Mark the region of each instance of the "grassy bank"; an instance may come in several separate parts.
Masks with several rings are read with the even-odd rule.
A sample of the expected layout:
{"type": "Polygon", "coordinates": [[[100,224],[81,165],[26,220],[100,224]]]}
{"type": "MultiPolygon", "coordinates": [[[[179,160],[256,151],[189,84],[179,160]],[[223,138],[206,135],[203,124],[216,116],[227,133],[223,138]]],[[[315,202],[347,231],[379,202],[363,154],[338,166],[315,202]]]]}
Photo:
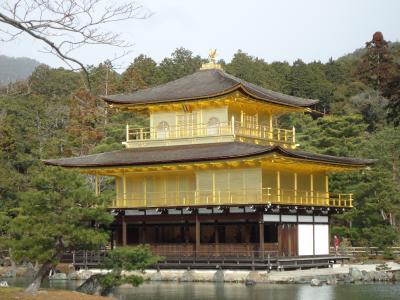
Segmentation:
{"type": "Polygon", "coordinates": [[[33,295],[28,295],[23,293],[23,289],[10,287],[11,288],[0,288],[0,300],[14,300],[12,299],[19,300],[110,300],[114,298],[96,296],[79,293],[74,291],[58,290],[41,290],[37,293],[33,295]]]}

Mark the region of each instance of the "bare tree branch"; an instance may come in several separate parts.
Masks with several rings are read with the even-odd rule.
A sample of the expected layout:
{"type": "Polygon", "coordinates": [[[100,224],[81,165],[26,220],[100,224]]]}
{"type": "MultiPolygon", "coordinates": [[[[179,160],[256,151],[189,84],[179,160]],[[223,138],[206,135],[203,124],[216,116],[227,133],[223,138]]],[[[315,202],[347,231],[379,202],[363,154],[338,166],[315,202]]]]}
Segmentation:
{"type": "Polygon", "coordinates": [[[106,24],[134,19],[141,19],[149,17],[151,13],[132,0],[126,0],[127,2],[120,4],[112,4],[116,1],[102,0],[8,0],[0,6],[0,41],[6,42],[14,40],[24,34],[28,35],[44,44],[46,52],[54,54],[67,64],[70,68],[75,70],[79,69],[83,71],[90,90],[90,83],[87,68],[84,63],[71,54],[76,50],[87,45],[106,45],[119,48],[128,48],[132,45],[124,40],[119,33],[112,32],[104,28],[106,24]]]}

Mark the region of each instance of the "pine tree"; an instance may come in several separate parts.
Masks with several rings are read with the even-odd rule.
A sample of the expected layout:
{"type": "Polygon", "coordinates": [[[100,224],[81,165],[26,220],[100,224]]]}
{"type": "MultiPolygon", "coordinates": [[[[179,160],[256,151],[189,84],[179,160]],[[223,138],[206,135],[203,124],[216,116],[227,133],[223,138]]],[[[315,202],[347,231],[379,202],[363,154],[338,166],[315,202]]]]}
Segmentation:
{"type": "Polygon", "coordinates": [[[5,233],[2,237],[2,243],[6,244],[12,251],[13,257],[18,261],[25,259],[33,262],[38,261],[41,265],[32,282],[25,291],[29,292],[35,292],[49,272],[61,259],[66,250],[83,249],[98,249],[106,244],[108,240],[108,234],[101,225],[106,226],[112,221],[112,217],[105,208],[107,203],[104,198],[95,196],[93,192],[88,190],[84,178],[73,171],[68,171],[57,168],[38,169],[32,176],[31,189],[20,194],[19,209],[11,213],[7,223],[3,222],[3,229],[5,233]]]}
{"type": "Polygon", "coordinates": [[[125,93],[131,93],[136,91],[147,87],[145,82],[142,77],[139,71],[135,66],[135,64],[131,64],[122,75],[121,86],[122,84],[121,90],[125,93]]]}

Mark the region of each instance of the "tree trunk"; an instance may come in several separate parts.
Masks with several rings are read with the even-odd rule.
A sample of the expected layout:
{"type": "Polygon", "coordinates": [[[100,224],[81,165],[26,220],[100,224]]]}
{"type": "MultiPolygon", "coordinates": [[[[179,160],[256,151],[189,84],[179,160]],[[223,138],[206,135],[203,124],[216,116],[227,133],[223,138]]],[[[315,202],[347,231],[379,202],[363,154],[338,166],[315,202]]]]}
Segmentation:
{"type": "Polygon", "coordinates": [[[47,275],[48,277],[48,275],[50,271],[53,267],[53,263],[51,261],[47,261],[42,265],[37,273],[36,273],[34,278],[31,284],[26,288],[24,292],[30,294],[32,294],[38,291],[40,287],[42,282],[47,275]]]}
{"type": "Polygon", "coordinates": [[[36,273],[32,282],[25,290],[24,292],[30,294],[36,293],[39,289],[41,285],[42,282],[49,273],[50,271],[62,257],[64,253],[64,247],[63,238],[59,237],[56,243],[55,248],[55,253],[50,260],[48,260],[42,265],[37,273],[36,273]]]}

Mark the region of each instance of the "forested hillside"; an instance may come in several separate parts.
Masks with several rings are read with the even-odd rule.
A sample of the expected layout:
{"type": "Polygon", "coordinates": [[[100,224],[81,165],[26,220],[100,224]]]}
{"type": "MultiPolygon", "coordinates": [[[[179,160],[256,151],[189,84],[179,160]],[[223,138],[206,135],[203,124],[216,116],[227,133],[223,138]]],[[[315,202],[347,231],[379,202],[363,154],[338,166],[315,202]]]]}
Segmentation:
{"type": "Polygon", "coordinates": [[[20,80],[24,80],[28,78],[36,67],[40,64],[38,61],[28,58],[18,58],[8,57],[0,54],[0,87],[20,80]]]}
{"type": "MultiPolygon", "coordinates": [[[[300,148],[326,154],[345,156],[356,156],[379,159],[373,168],[350,174],[333,176],[330,183],[333,191],[354,192],[355,209],[338,217],[332,232],[348,238],[354,245],[372,245],[382,247],[399,243],[400,193],[400,130],[398,126],[399,87],[394,78],[399,78],[400,44],[390,44],[382,55],[379,64],[375,65],[376,46],[360,50],[335,60],[331,59],[327,63],[315,62],[305,63],[299,59],[292,64],[285,62],[267,62],[239,50],[230,62],[221,61],[225,71],[250,82],[284,93],[308,98],[321,99],[313,114],[294,114],[280,119],[281,126],[296,126],[300,148]]],[[[170,81],[197,71],[204,60],[181,47],[158,64],[146,55],[139,55],[122,74],[117,73],[109,61],[90,68],[91,93],[85,90],[81,74],[63,69],[53,69],[43,65],[38,66],[29,78],[29,90],[26,84],[15,84],[11,92],[1,90],[0,105],[0,208],[7,215],[16,208],[24,195],[29,194],[33,187],[32,180],[44,170],[40,159],[86,154],[121,148],[124,137],[124,127],[127,122],[143,124],[147,122],[145,116],[108,110],[96,95],[130,92],[170,81]]]]}

